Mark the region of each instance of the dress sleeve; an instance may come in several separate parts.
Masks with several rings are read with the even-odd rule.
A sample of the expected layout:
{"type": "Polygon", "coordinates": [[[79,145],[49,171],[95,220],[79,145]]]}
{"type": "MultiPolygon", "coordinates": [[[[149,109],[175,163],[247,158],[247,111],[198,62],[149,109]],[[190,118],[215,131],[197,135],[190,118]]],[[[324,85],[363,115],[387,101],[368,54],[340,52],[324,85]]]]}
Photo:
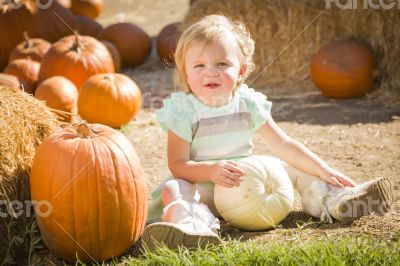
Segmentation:
{"type": "Polygon", "coordinates": [[[192,142],[192,132],[191,121],[193,112],[193,108],[188,99],[186,94],[180,92],[171,94],[171,97],[163,101],[163,107],[156,112],[156,118],[162,129],[166,132],[170,130],[183,139],[189,142],[192,142]]]}
{"type": "Polygon", "coordinates": [[[272,102],[268,101],[266,96],[262,93],[258,92],[251,88],[249,88],[244,84],[242,89],[241,87],[241,92],[244,97],[248,107],[251,114],[252,121],[252,125],[251,127],[253,131],[255,131],[260,128],[263,124],[267,122],[270,116],[271,106],[272,108],[272,102]]]}

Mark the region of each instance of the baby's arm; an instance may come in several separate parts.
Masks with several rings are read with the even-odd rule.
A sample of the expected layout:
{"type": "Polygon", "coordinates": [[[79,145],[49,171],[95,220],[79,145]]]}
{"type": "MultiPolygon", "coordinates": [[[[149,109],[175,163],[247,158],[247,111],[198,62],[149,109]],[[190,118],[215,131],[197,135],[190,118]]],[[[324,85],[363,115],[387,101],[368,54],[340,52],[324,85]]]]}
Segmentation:
{"type": "Polygon", "coordinates": [[[178,136],[170,130],[168,130],[168,165],[171,172],[174,177],[184,179],[192,183],[198,183],[210,181],[223,186],[228,187],[239,186],[244,172],[239,168],[235,162],[227,160],[222,160],[215,162],[196,162],[190,159],[190,143],[178,136]]]}
{"type": "Polygon", "coordinates": [[[354,186],[355,184],[351,179],[338,171],[330,167],[320,158],[301,143],[289,137],[274,121],[270,115],[268,121],[256,131],[260,133],[267,142],[272,152],[292,166],[306,173],[319,177],[324,180],[335,186],[341,187],[342,186],[354,186]]]}

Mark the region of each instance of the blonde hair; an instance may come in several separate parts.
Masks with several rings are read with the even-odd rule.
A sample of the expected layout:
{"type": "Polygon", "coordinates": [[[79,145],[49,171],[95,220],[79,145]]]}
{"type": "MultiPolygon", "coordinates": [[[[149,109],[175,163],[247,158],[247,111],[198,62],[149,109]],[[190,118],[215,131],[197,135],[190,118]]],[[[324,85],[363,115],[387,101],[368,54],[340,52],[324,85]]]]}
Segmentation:
{"type": "Polygon", "coordinates": [[[191,92],[190,88],[186,80],[185,60],[184,62],[186,52],[193,43],[200,43],[206,45],[213,43],[218,42],[223,35],[231,33],[235,35],[239,47],[244,59],[242,63],[247,65],[246,71],[242,74],[242,78],[238,82],[236,88],[240,87],[255,67],[253,60],[254,49],[255,45],[254,41],[251,37],[244,24],[238,21],[234,21],[222,15],[210,15],[204,17],[197,22],[193,24],[184,31],[178,41],[175,53],[175,60],[176,66],[174,78],[175,83],[175,87],[187,92],[191,92]]]}

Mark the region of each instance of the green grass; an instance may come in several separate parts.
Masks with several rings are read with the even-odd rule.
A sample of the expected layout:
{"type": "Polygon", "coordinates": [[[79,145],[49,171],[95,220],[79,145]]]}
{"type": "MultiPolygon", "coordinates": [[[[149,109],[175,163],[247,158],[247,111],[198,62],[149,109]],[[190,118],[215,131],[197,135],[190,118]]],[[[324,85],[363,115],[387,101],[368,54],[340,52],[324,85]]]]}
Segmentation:
{"type": "Polygon", "coordinates": [[[122,265],[400,265],[400,242],[392,242],[374,241],[370,239],[352,238],[344,238],[342,239],[334,239],[324,240],[320,239],[305,241],[295,241],[288,243],[281,242],[269,243],[269,244],[251,241],[244,242],[234,241],[225,242],[225,244],[220,246],[211,246],[205,249],[190,251],[184,248],[177,251],[173,251],[166,248],[161,248],[154,252],[146,252],[136,258],[132,257],[127,257],[119,261],[122,265]]]}

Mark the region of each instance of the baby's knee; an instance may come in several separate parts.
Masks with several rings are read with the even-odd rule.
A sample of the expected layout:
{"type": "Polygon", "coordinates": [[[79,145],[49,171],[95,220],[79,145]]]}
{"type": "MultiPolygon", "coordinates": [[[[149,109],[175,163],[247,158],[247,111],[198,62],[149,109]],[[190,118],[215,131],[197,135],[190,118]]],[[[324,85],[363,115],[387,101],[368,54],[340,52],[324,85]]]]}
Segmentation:
{"type": "Polygon", "coordinates": [[[195,185],[183,179],[178,179],[174,178],[165,182],[162,188],[162,192],[161,193],[162,199],[164,206],[175,200],[179,198],[185,198],[183,199],[194,197],[195,193],[195,185]]]}

